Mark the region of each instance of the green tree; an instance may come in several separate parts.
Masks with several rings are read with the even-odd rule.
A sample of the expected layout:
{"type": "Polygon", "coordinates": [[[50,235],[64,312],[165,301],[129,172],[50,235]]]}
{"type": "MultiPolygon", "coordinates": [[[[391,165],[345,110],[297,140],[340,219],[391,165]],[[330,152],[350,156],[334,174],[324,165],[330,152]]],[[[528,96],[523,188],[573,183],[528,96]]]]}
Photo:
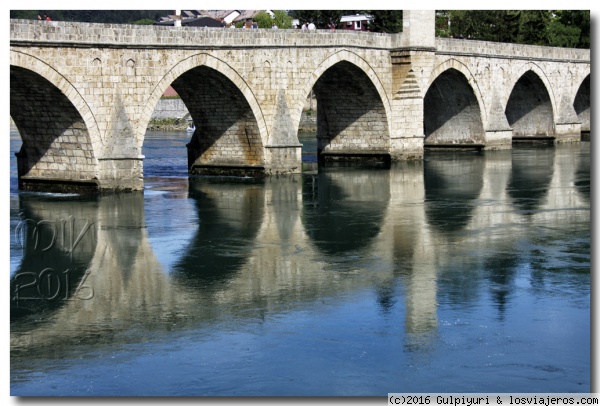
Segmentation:
{"type": "Polygon", "coordinates": [[[301,24],[313,22],[317,28],[328,28],[329,24],[333,23],[337,27],[342,16],[350,13],[355,14],[352,12],[341,10],[294,10],[289,12],[293,18],[297,18],[301,24]]]}
{"type": "Polygon", "coordinates": [[[37,15],[43,13],[37,10],[10,10],[10,18],[13,19],[37,19],[37,15]]]}
{"type": "Polygon", "coordinates": [[[488,41],[507,42],[537,45],[589,48],[590,43],[589,36],[589,11],[574,10],[566,11],[527,10],[450,10],[436,12],[436,35],[469,38],[488,41]]]}
{"type": "MultiPolygon", "coordinates": [[[[580,29],[580,31],[577,43],[574,47],[583,48],[590,48],[590,10],[556,10],[554,13],[555,19],[561,24],[566,27],[576,27],[580,29]]],[[[574,30],[571,30],[570,36],[574,35],[574,30]]],[[[556,30],[555,26],[554,30],[556,30]]]]}
{"type": "Polygon", "coordinates": [[[253,20],[257,22],[258,26],[258,28],[270,28],[272,27],[273,19],[272,19],[270,14],[265,11],[260,12],[254,16],[253,20]]]}
{"type": "Polygon", "coordinates": [[[542,10],[523,10],[521,14],[519,33],[515,42],[523,44],[540,45],[549,45],[550,43],[548,33],[548,27],[551,21],[552,15],[550,11],[542,10]]]}
{"type": "Polygon", "coordinates": [[[401,10],[369,10],[364,12],[364,14],[372,15],[373,19],[369,24],[370,30],[374,32],[391,33],[395,33],[402,32],[403,15],[401,10]]]}
{"type": "Polygon", "coordinates": [[[440,10],[436,11],[435,24],[435,33],[436,37],[443,37],[443,38],[451,36],[450,29],[449,20],[449,11],[440,10]]]}
{"type": "Polygon", "coordinates": [[[277,26],[279,28],[283,29],[287,29],[292,28],[292,17],[286,12],[282,10],[273,10],[274,16],[273,20],[277,26]]]}
{"type": "Polygon", "coordinates": [[[143,19],[141,19],[136,21],[132,21],[131,24],[140,25],[151,25],[155,23],[155,20],[147,18],[143,19]]]}

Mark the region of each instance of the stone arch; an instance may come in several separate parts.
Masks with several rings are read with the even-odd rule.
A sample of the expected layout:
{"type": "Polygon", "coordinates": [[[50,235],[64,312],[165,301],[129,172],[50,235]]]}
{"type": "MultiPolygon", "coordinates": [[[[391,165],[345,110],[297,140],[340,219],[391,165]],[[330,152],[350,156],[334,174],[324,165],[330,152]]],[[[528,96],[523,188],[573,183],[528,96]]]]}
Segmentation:
{"type": "Polygon", "coordinates": [[[314,70],[307,82],[301,88],[301,99],[297,101],[296,107],[297,117],[293,117],[299,120],[301,109],[304,103],[304,99],[324,72],[339,62],[346,61],[360,68],[366,75],[370,79],[381,99],[385,110],[388,128],[391,128],[391,104],[384,87],[376,72],[365,59],[354,53],[346,50],[340,50],[330,56],[320,63],[318,67],[314,70]]]}
{"type": "Polygon", "coordinates": [[[180,76],[186,72],[200,66],[204,66],[213,69],[231,81],[239,90],[249,105],[258,125],[258,129],[263,146],[267,144],[268,136],[268,130],[262,109],[253,91],[240,74],[228,64],[222,60],[205,53],[200,53],[185,58],[178,62],[168,71],[156,85],[149,98],[143,113],[143,120],[138,128],[140,139],[142,139],[155,108],[164,91],[180,76]]]}
{"type": "Polygon", "coordinates": [[[317,99],[317,136],[319,140],[319,152],[341,153],[374,151],[385,152],[389,151],[391,120],[391,111],[390,102],[380,79],[369,63],[357,54],[345,50],[341,50],[331,55],[319,64],[305,83],[300,89],[300,99],[296,100],[292,113],[292,121],[297,129],[306,96],[313,90],[317,99]],[[340,100],[345,100],[350,98],[352,102],[345,105],[339,103],[340,100]]]}
{"type": "Polygon", "coordinates": [[[551,136],[555,134],[554,120],[556,109],[556,103],[549,80],[539,66],[531,62],[522,66],[513,78],[517,78],[508,89],[512,89],[505,104],[505,113],[509,124],[513,129],[513,137],[538,136],[551,136]]]}
{"type": "Polygon", "coordinates": [[[425,142],[431,144],[469,144],[476,143],[483,144],[485,140],[484,122],[485,114],[485,108],[479,87],[467,67],[455,59],[450,59],[441,64],[433,71],[424,99],[424,124],[425,142]]]}
{"type": "Polygon", "coordinates": [[[449,69],[455,69],[464,75],[476,98],[482,114],[482,119],[484,126],[486,125],[485,116],[483,113],[487,112],[487,110],[481,90],[478,83],[468,67],[463,63],[454,58],[450,58],[436,66],[433,70],[429,78],[425,93],[428,91],[431,85],[440,75],[449,69]]]}
{"type": "Polygon", "coordinates": [[[581,122],[581,133],[590,133],[590,100],[591,96],[590,79],[590,74],[588,73],[587,75],[577,88],[577,92],[574,98],[573,106],[578,117],[581,122]]]}
{"type": "MultiPolygon", "coordinates": [[[[213,171],[217,168],[264,167],[264,146],[268,138],[267,129],[262,111],[253,92],[241,76],[226,63],[208,54],[200,53],[187,58],[177,63],[159,82],[152,93],[146,108],[144,117],[148,122],[155,105],[166,88],[171,85],[180,95],[196,125],[196,130],[188,147],[188,167],[191,172],[197,172],[202,168],[202,172],[213,171]]],[[[145,129],[145,125],[140,125],[140,130],[145,129]]]]}
{"type": "Polygon", "coordinates": [[[38,74],[52,84],[64,94],[68,98],[84,120],[90,138],[95,150],[98,150],[103,140],[100,133],[95,117],[92,113],[90,108],[85,100],[76,88],[61,74],[49,65],[36,57],[24,53],[19,51],[10,50],[10,65],[20,67],[31,71],[38,74]]]}
{"type": "Polygon", "coordinates": [[[103,144],[95,118],[86,102],[78,91],[63,75],[41,60],[21,52],[10,50],[10,69],[11,77],[10,98],[11,115],[22,137],[23,145],[17,157],[20,183],[23,184],[24,176],[30,181],[47,179],[60,179],[66,182],[95,181],[98,177],[98,152],[103,144]]]}

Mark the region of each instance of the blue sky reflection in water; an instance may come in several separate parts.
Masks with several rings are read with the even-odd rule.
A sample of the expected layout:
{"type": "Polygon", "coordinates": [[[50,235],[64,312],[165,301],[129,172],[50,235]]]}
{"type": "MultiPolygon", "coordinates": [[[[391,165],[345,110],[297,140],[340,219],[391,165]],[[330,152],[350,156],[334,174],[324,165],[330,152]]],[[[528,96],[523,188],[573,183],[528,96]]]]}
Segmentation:
{"type": "Polygon", "coordinates": [[[13,299],[19,272],[31,272],[42,281],[61,280],[68,299],[48,300],[47,284],[28,293],[47,295],[44,300],[11,300],[11,394],[23,396],[86,395],[335,395],[383,396],[389,392],[590,392],[590,144],[517,146],[512,151],[428,153],[424,161],[395,163],[390,170],[354,167],[322,169],[316,174],[259,180],[187,177],[184,133],[149,133],[144,143],[146,186],[144,193],[86,197],[17,192],[14,153],[21,145],[15,129],[11,131],[11,295],[13,299]],[[33,221],[71,219],[79,231],[87,219],[95,225],[71,257],[59,245],[42,253],[30,244],[21,245],[14,235],[22,214],[33,221]],[[82,280],[87,289],[73,293],[82,280]],[[65,275],[72,279],[66,293],[65,275]],[[56,274],[42,271],[50,266],[56,274]]]}

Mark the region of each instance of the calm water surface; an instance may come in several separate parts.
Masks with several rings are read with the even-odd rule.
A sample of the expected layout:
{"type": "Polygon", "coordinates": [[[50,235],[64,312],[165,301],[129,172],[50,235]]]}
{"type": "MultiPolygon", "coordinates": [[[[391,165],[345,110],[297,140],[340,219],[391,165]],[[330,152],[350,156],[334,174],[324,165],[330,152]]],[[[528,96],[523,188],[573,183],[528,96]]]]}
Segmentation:
{"type": "MultiPolygon", "coordinates": [[[[384,396],[389,392],[590,392],[590,143],[550,146],[517,146],[511,151],[476,153],[428,153],[424,162],[400,162],[390,168],[323,168],[317,174],[270,178],[260,182],[249,179],[187,178],[186,133],[148,133],[145,143],[145,192],[93,197],[17,192],[14,154],[22,143],[14,128],[11,132],[11,394],[24,396],[83,395],[341,395],[384,396]]],[[[314,160],[314,133],[301,136],[309,147],[304,161],[314,160]]]]}

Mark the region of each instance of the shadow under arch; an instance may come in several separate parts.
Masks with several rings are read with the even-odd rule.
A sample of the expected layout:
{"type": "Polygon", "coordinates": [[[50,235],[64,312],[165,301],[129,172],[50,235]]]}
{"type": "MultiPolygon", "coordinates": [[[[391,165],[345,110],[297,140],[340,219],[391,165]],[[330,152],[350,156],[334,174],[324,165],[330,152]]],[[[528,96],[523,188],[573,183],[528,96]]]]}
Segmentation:
{"type": "MultiPolygon", "coordinates": [[[[156,86],[150,97],[145,110],[148,120],[164,91],[171,86],[177,91],[189,112],[190,117],[196,125],[196,130],[188,146],[188,166],[191,173],[213,172],[209,168],[223,168],[216,173],[226,172],[228,168],[235,173],[235,167],[255,168],[259,171],[264,169],[264,155],[263,146],[267,144],[268,136],[266,123],[261,109],[252,90],[241,76],[228,64],[208,54],[200,53],[184,59],[175,64],[156,86]]],[[[144,133],[148,122],[143,122],[137,129],[144,133]]]]}
{"type": "Polygon", "coordinates": [[[425,144],[484,144],[485,136],[481,110],[478,98],[465,74],[453,67],[451,67],[439,74],[429,87],[424,97],[424,122],[425,144]]]}
{"type": "Polygon", "coordinates": [[[533,213],[542,203],[548,192],[554,171],[555,158],[556,148],[546,146],[524,145],[517,148],[513,148],[511,172],[509,180],[507,184],[508,194],[512,199],[514,204],[519,210],[528,215],[533,213]]]}
{"type": "Polygon", "coordinates": [[[365,250],[381,230],[390,198],[389,171],[385,170],[347,170],[343,171],[323,168],[318,175],[303,177],[302,193],[303,197],[302,222],[307,236],[322,254],[331,257],[340,257],[347,259],[348,254],[358,255],[365,250]]]}
{"type": "Polygon", "coordinates": [[[302,97],[297,102],[294,109],[296,116],[296,121],[299,121],[305,101],[311,90],[324,73],[332,67],[340,62],[347,62],[360,69],[364,73],[375,88],[383,104],[388,130],[391,126],[391,104],[384,87],[375,71],[367,61],[358,55],[347,50],[343,49],[334,53],[321,62],[307,81],[301,88],[302,90],[300,93],[302,97]]]}
{"type": "Polygon", "coordinates": [[[314,92],[317,102],[317,153],[320,161],[327,155],[360,155],[372,153],[383,154],[389,154],[389,134],[385,108],[377,90],[368,76],[359,68],[347,61],[341,61],[326,70],[314,85],[314,92]]]}
{"type": "Polygon", "coordinates": [[[387,94],[376,72],[367,61],[357,54],[344,49],[330,55],[318,65],[301,89],[300,98],[296,99],[292,112],[293,123],[298,127],[305,101],[312,89],[317,102],[317,152],[319,160],[331,155],[340,157],[365,155],[388,156],[390,145],[391,107],[387,94]]]}
{"type": "Polygon", "coordinates": [[[194,200],[198,213],[198,230],[185,250],[184,255],[172,266],[172,274],[177,283],[202,291],[216,291],[240,270],[251,254],[256,243],[255,239],[263,222],[265,199],[265,184],[259,179],[246,179],[239,178],[237,182],[229,179],[190,177],[189,182],[189,198],[194,200]]]}
{"type": "Polygon", "coordinates": [[[590,99],[591,95],[590,80],[590,75],[588,74],[579,87],[574,101],[573,106],[578,117],[581,122],[581,129],[582,135],[586,133],[589,137],[590,129],[590,99]]]}
{"type": "Polygon", "coordinates": [[[554,111],[552,98],[546,85],[539,75],[532,69],[528,69],[516,82],[511,92],[506,106],[505,113],[509,124],[513,129],[513,137],[522,137],[543,136],[547,137],[554,136],[555,132],[554,123],[554,111]]]}
{"type": "MultiPolygon", "coordinates": [[[[10,114],[20,134],[23,144],[17,156],[19,187],[27,189],[42,189],[48,191],[59,191],[83,188],[98,188],[97,179],[98,163],[95,151],[101,144],[95,123],[84,120],[82,113],[89,112],[89,108],[80,101],[76,106],[71,98],[66,95],[64,88],[73,89],[64,79],[58,83],[52,83],[45,77],[28,68],[10,65],[10,114]]],[[[68,92],[72,96],[77,92],[68,92]]]]}
{"type": "Polygon", "coordinates": [[[442,233],[450,233],[459,231],[466,227],[471,220],[473,211],[484,184],[485,157],[481,153],[475,154],[446,153],[438,152],[429,152],[428,158],[424,162],[425,212],[428,224],[442,233]]]}

